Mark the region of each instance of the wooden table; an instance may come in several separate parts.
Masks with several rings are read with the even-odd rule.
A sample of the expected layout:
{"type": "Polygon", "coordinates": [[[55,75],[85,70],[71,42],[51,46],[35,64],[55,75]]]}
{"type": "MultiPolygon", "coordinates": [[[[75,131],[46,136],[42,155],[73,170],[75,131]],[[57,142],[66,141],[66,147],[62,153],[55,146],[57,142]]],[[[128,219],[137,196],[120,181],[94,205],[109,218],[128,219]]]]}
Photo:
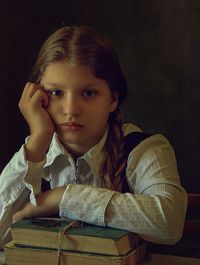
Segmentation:
{"type": "Polygon", "coordinates": [[[152,254],[152,255],[150,254],[148,259],[140,265],[200,265],[200,259],[198,258],[183,257],[167,255],[152,254]]]}

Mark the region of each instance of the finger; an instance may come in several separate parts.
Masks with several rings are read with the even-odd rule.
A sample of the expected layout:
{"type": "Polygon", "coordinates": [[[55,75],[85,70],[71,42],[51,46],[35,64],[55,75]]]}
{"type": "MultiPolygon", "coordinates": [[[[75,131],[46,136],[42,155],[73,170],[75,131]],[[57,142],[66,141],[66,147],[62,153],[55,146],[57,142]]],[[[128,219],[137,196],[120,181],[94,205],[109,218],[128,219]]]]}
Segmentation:
{"type": "Polygon", "coordinates": [[[49,97],[47,93],[46,93],[44,89],[41,88],[40,90],[42,91],[43,95],[43,100],[42,104],[43,102],[43,107],[46,108],[48,107],[49,101],[49,97]]]}
{"type": "Polygon", "coordinates": [[[31,99],[31,102],[34,104],[38,105],[38,104],[43,107],[46,108],[48,105],[48,97],[46,93],[41,89],[38,89],[34,94],[31,99]]]}
{"type": "Polygon", "coordinates": [[[25,86],[20,100],[18,106],[19,104],[19,108],[22,109],[23,109],[23,106],[25,102],[29,102],[33,96],[39,88],[39,86],[34,84],[34,83],[27,82],[25,86]]]}
{"type": "Polygon", "coordinates": [[[26,100],[31,98],[39,88],[39,86],[33,83],[29,82],[25,85],[22,95],[21,100],[25,100],[26,98],[26,100]]]}

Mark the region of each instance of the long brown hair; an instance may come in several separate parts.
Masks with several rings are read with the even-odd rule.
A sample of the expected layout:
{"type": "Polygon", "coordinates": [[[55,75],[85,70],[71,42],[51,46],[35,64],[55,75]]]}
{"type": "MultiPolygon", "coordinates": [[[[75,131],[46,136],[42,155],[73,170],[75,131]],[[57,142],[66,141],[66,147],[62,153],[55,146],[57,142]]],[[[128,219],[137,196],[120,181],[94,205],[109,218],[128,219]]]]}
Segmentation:
{"type": "Polygon", "coordinates": [[[124,136],[122,128],[122,118],[120,106],[127,94],[127,83],[121,69],[117,53],[107,39],[95,30],[86,26],[73,26],[69,27],[63,27],[54,32],[45,42],[41,48],[36,62],[33,68],[31,79],[32,82],[39,83],[48,64],[59,60],[66,59],[70,63],[88,65],[96,77],[106,81],[113,96],[118,97],[118,106],[115,111],[110,114],[109,119],[109,127],[107,140],[105,146],[107,156],[103,170],[105,184],[111,189],[120,190],[121,177],[120,173],[124,170],[125,164],[123,148],[124,148],[124,136]]]}

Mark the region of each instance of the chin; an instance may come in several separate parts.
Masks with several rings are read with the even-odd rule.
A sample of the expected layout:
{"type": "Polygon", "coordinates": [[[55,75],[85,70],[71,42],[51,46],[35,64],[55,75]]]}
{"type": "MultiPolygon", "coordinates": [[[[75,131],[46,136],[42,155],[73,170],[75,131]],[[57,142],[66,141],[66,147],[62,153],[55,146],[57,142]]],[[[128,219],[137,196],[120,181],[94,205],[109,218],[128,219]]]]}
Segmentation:
{"type": "Polygon", "coordinates": [[[71,137],[67,136],[67,137],[62,135],[58,135],[58,137],[60,140],[64,145],[67,144],[65,145],[70,144],[76,144],[81,145],[85,142],[81,141],[80,140],[80,136],[78,137],[71,137]]]}

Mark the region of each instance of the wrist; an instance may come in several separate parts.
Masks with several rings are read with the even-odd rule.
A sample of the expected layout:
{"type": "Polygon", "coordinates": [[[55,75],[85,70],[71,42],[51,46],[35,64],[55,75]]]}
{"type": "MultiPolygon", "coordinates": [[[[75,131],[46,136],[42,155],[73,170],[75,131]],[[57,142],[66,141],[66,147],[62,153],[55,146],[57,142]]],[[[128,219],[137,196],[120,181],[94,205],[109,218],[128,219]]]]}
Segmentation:
{"type": "Polygon", "coordinates": [[[54,134],[31,134],[25,146],[26,158],[28,160],[35,163],[42,161],[45,157],[52,139],[53,135],[54,134]]]}

